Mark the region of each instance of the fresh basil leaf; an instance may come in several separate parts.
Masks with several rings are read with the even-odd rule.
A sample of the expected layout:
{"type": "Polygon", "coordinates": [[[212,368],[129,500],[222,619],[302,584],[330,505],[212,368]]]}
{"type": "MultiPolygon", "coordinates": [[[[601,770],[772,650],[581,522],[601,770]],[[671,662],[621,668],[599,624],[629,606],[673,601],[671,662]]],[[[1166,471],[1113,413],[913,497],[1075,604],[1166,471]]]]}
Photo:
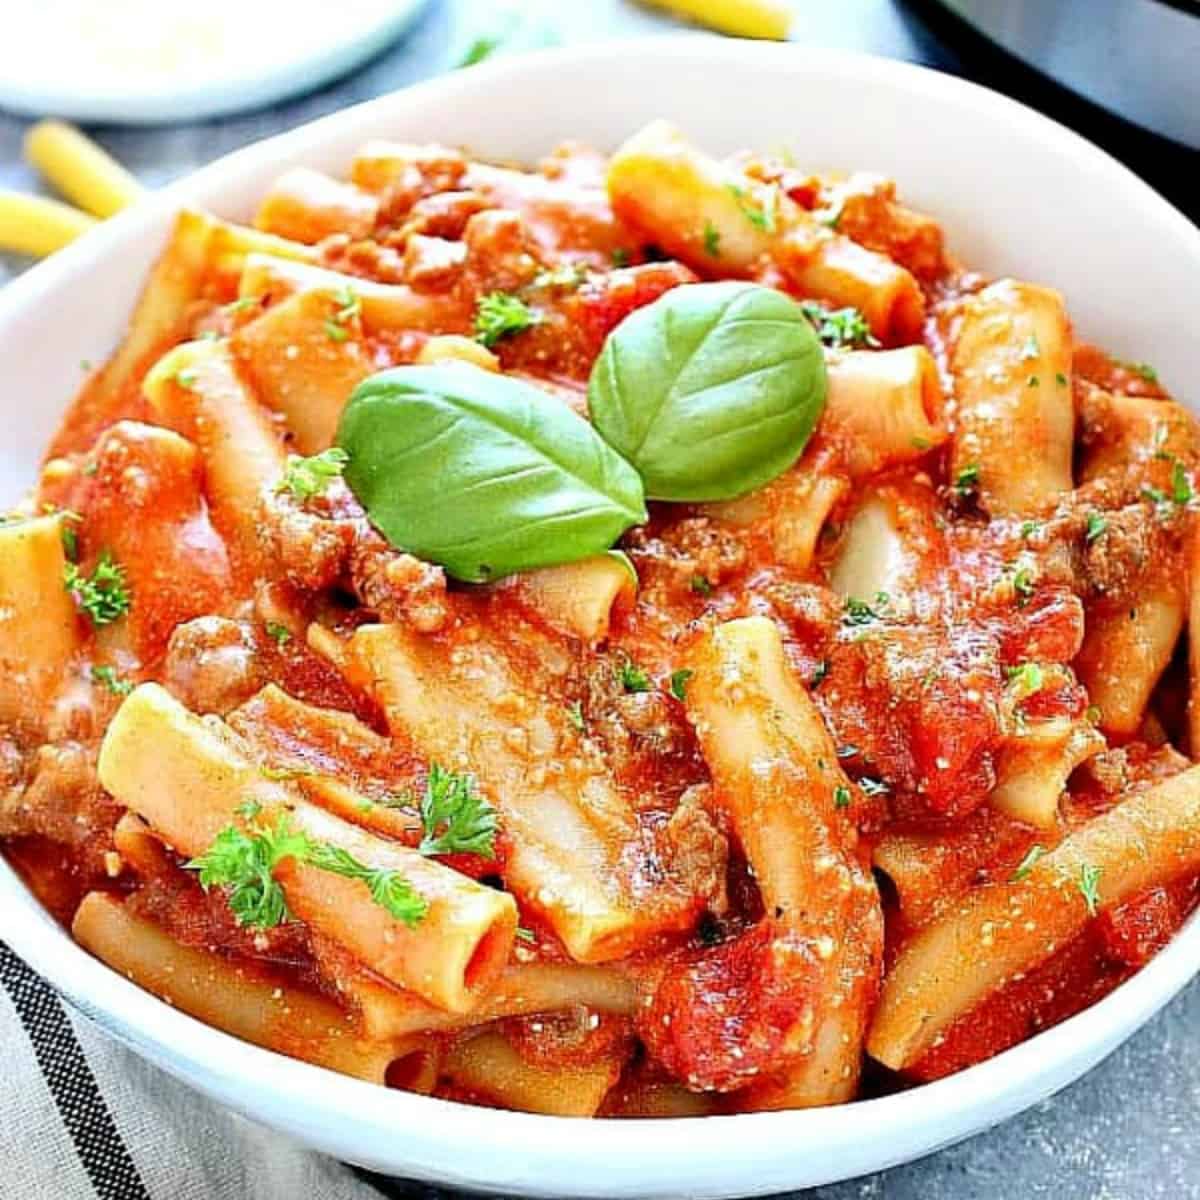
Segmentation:
{"type": "Polygon", "coordinates": [[[646,521],[643,488],[637,473],[584,420],[559,401],[525,383],[461,363],[393,368],[368,378],[356,388],[342,415],[337,442],[350,456],[343,477],[377,527],[396,546],[442,566],[455,578],[480,583],[526,569],[573,561],[606,551],[629,526],[646,521]]]}
{"type": "Polygon", "coordinates": [[[797,460],[823,409],[826,389],[824,358],[818,338],[799,305],[777,290],[736,281],[679,286],[625,319],[609,335],[589,380],[589,410],[595,428],[641,473],[647,497],[677,501],[723,500],[742,495],[780,475],[797,460]]]}

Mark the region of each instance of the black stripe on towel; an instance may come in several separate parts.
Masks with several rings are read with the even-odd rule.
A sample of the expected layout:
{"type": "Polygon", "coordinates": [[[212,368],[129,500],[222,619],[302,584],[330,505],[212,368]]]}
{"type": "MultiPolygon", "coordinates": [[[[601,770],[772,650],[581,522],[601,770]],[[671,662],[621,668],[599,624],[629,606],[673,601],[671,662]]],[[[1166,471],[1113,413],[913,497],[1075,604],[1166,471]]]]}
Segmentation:
{"type": "Polygon", "coordinates": [[[149,1200],[149,1193],[118,1131],[57,994],[4,944],[0,941],[0,983],[9,994],[28,1035],[37,1060],[60,1115],[99,1200],[149,1200]]]}

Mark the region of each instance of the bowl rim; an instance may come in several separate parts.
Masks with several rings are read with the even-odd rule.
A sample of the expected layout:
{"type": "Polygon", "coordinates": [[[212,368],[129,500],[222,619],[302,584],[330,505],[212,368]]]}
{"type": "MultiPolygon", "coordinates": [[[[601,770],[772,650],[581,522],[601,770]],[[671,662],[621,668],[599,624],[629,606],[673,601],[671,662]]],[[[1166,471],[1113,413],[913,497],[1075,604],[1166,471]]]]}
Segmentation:
{"type": "MultiPolygon", "coordinates": [[[[600,1196],[759,1194],[788,1187],[801,1162],[848,1151],[859,1140],[872,1143],[849,1173],[832,1164],[823,1179],[834,1180],[894,1165],[956,1141],[1029,1107],[1077,1078],[1149,1019],[1190,980],[1200,963],[1200,913],[1193,917],[1153,960],[1097,1004],[983,1063],[909,1091],[832,1108],[691,1118],[597,1121],[464,1107],[448,1101],[380,1088],[252,1046],[176,1010],[93,958],[59,929],[8,864],[0,860],[0,936],[84,1014],[161,1067],[243,1113],[288,1129],[312,1144],[360,1163],[487,1192],[517,1188],[526,1194],[600,1196]],[[470,1153],[453,1118],[470,1113],[470,1153]]],[[[561,81],[575,67],[613,53],[602,42],[501,59],[352,106],[231,153],[177,181],[0,289],[0,328],[152,226],[165,212],[197,202],[253,164],[295,162],[339,137],[340,129],[434,96],[453,103],[526,72],[561,81]]],[[[1200,229],[1123,165],[1066,127],[986,88],[915,65],[853,52],[719,40],[699,34],[623,43],[621,54],[653,65],[682,61],[700,66],[778,60],[799,74],[833,72],[980,112],[1000,113],[1018,135],[1054,145],[1055,152],[1120,189],[1200,262],[1200,229]]]]}

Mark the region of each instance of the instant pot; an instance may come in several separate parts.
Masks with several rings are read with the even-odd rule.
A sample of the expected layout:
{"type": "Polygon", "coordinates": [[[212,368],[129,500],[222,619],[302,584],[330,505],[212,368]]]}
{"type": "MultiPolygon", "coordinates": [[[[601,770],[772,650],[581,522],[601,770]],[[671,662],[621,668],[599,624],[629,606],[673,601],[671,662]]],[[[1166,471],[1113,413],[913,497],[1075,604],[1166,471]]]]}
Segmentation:
{"type": "Polygon", "coordinates": [[[1200,4],[1194,0],[938,0],[943,5],[1013,55],[1090,100],[1139,125],[1191,147],[1200,149],[1200,4]]]}

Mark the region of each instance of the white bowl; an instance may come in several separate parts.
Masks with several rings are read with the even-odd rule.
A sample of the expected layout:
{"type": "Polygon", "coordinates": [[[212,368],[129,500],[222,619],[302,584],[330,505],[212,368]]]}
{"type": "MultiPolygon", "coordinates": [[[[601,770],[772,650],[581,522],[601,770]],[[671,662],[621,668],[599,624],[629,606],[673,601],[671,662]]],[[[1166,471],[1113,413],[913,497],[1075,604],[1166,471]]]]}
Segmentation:
{"type": "MultiPolygon", "coordinates": [[[[1179,388],[1200,376],[1196,345],[1185,324],[1200,308],[1200,232],[1123,167],[1068,131],[1011,101],[953,78],[899,63],[837,53],[687,38],[553,52],[474,68],[357,107],[235,154],[179,182],[0,291],[0,363],[4,363],[0,481],[11,497],[33,479],[36,462],[79,378],[80,358],[100,359],[111,350],[175,211],[187,202],[243,219],[274,176],[292,162],[339,170],[367,137],[440,140],[504,158],[533,160],[562,138],[580,138],[608,148],[652,116],[669,115],[714,151],[790,143],[803,163],[827,168],[872,168],[896,177],[909,201],[943,219],[953,249],[972,266],[1056,285],[1065,292],[1080,333],[1124,357],[1148,360],[1179,388]]],[[[159,1002],[81,951],[46,915],[7,867],[0,866],[0,936],[83,1011],[146,1058],[230,1107],[333,1155],[385,1173],[481,1189],[561,1197],[718,1196],[763,1194],[838,1180],[909,1160],[1004,1120],[1076,1079],[1143,1024],[1189,980],[1200,960],[1200,921],[1194,920],[1142,972],[1088,1011],[979,1066],[908,1093],[833,1109],[677,1120],[583,1122],[487,1110],[377,1088],[239,1043],[159,1002]]]]}

